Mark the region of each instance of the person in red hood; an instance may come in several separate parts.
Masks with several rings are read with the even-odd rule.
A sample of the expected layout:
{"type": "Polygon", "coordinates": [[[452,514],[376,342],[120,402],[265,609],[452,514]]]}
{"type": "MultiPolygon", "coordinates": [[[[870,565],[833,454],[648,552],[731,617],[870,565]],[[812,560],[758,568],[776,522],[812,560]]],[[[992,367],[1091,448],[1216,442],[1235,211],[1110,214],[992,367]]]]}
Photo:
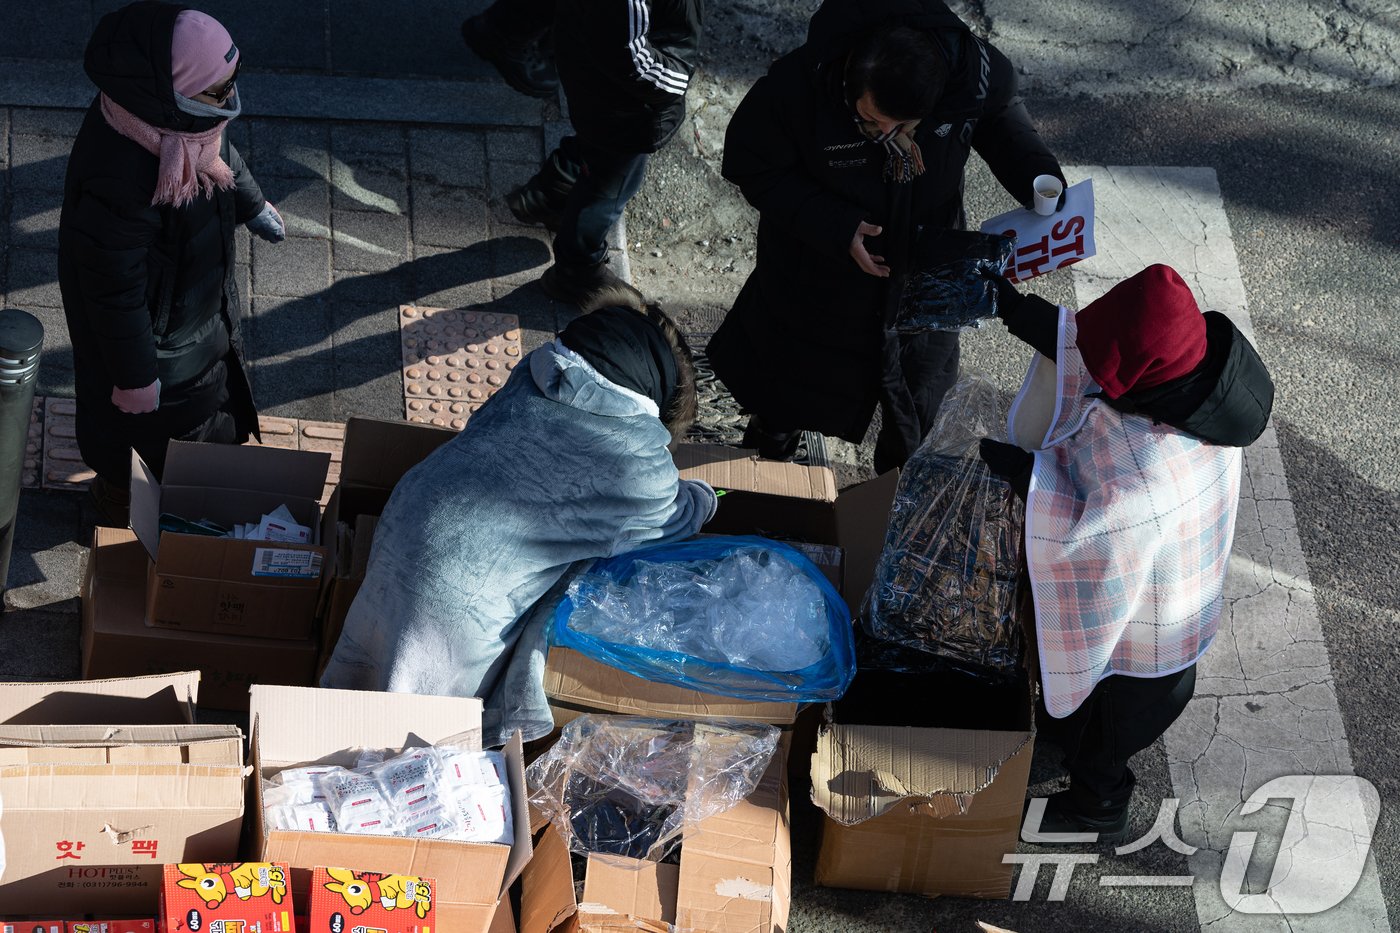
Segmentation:
{"type": "Polygon", "coordinates": [[[1076,314],[1016,290],[997,277],[999,315],[1012,333],[1037,350],[1007,423],[1014,445],[983,439],[980,453],[992,471],[1006,479],[1026,501],[1025,549],[1035,611],[1043,700],[1042,734],[1063,748],[1071,787],[1048,798],[1041,833],[1098,833],[1100,842],[1119,842],[1127,833],[1128,805],[1135,782],[1128,759],[1157,740],[1183,711],[1193,694],[1196,662],[1215,638],[1222,614],[1223,588],[1238,502],[1242,451],[1265,431],[1275,394],[1268,371],[1250,342],[1223,313],[1200,310],[1188,286],[1171,267],[1154,264],[1122,282],[1076,314]]]}
{"type": "Polygon", "coordinates": [[[242,224],[268,241],[279,242],[286,232],[278,211],[267,201],[224,130],[241,109],[237,80],[242,56],[225,28],[206,13],[149,0],[123,7],[101,18],[87,46],[83,65],[100,92],[86,113],[68,161],[59,231],[59,281],[73,352],[77,402],[76,435],[84,461],[96,472],[93,495],[108,520],[124,525],[132,449],[160,475],[169,439],[242,444],[257,427],[257,414],[240,356],[241,301],[235,279],[235,226],[242,224]]]}

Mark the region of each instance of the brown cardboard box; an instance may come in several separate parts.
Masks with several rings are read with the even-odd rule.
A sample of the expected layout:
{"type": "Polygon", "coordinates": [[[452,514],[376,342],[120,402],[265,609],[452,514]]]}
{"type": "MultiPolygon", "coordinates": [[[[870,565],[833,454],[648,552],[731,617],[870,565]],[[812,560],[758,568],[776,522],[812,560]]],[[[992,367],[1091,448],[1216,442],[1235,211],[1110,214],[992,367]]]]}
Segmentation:
{"type": "Polygon", "coordinates": [[[457,432],[426,425],[353,417],[347,422],[339,483],[326,508],[322,523],[322,539],[330,549],[329,564],[335,571],[322,608],[322,667],[328,659],[338,640],[349,608],[364,578],[375,524],[399,478],[443,443],[456,436],[457,432]],[[352,554],[343,554],[337,529],[342,522],[354,530],[352,554]]]}
{"type": "Polygon", "coordinates": [[[236,855],[243,811],[244,792],[242,735],[235,726],[190,724],[199,674],[186,672],[157,677],[63,683],[0,685],[0,834],[5,839],[6,863],[0,891],[0,912],[99,913],[151,913],[158,898],[163,862],[227,859],[236,855]]]}
{"type": "MultiPolygon", "coordinates": [[[[1010,893],[1014,865],[1003,864],[1003,856],[1016,850],[1034,746],[1034,708],[1038,676],[1035,653],[1033,610],[1027,594],[1020,603],[1020,620],[1027,632],[1027,670],[1025,679],[1007,689],[981,687],[996,693],[974,701],[977,713],[962,709],[944,718],[983,728],[937,728],[830,722],[819,733],[811,767],[811,799],[824,813],[815,881],[830,887],[1005,899],[1010,893]]],[[[925,703],[948,708],[969,695],[967,683],[952,687],[925,680],[925,703]]],[[[885,678],[884,694],[904,689],[885,678]]]]}
{"type": "Polygon", "coordinates": [[[326,572],[326,549],[319,544],[320,502],[331,454],[269,447],[170,442],[161,482],[133,451],[130,508],[131,526],[152,560],[146,617],[149,625],[186,631],[296,640],[308,638],[312,633],[326,572]],[[167,512],[189,520],[208,519],[223,525],[256,521],[284,504],[299,523],[311,529],[313,542],[305,545],[211,537],[160,531],[160,515],[167,512]]]}
{"type": "MultiPolygon", "coordinates": [[[[457,933],[487,933],[500,901],[532,855],[521,742],[518,735],[503,750],[507,761],[515,835],[513,846],[452,841],[267,830],[262,819],[261,783],[253,782],[249,823],[259,859],[291,864],[293,894],[299,903],[307,896],[312,869],[324,865],[355,865],[359,869],[439,878],[436,907],[439,928],[457,933]]],[[[392,749],[448,743],[465,748],[480,748],[482,704],[478,699],[256,685],[251,690],[252,753],[254,773],[265,778],[289,767],[323,762],[353,767],[358,748],[392,749]]]]}
{"type": "Polygon", "coordinates": [[[606,931],[682,929],[694,933],[779,933],[786,929],[791,899],[791,862],[786,775],[787,740],[783,741],[754,793],[727,812],[709,818],[688,829],[683,837],[679,866],[596,854],[587,859],[582,902],[576,901],[570,855],[564,838],[549,826],[539,836],[534,859],[526,869],[522,885],[521,933],[548,933],[555,930],[601,933],[606,931]]]}
{"type": "MultiPolygon", "coordinates": [[[[896,477],[894,472],[836,494],[834,475],[829,468],[761,460],[750,451],[715,445],[682,444],[672,454],[684,478],[702,479],[726,493],[713,520],[703,530],[710,534],[755,534],[838,549],[844,557],[844,568],[823,567],[829,578],[836,574],[847,602],[857,611],[878,560],[896,477]]],[[[798,718],[798,703],[746,701],[660,684],[650,683],[566,649],[553,648],[547,659],[544,684],[559,725],[583,711],[707,720],[736,719],[790,726],[798,718]]]]}
{"type": "Polygon", "coordinates": [[[145,625],[147,553],[130,530],[96,527],[82,590],[82,652],[84,677],[109,677],[197,669],[202,671],[200,700],[206,708],[247,710],[249,688],[253,683],[312,684],[318,652],[315,640],[279,641],[157,628],[145,625]]]}

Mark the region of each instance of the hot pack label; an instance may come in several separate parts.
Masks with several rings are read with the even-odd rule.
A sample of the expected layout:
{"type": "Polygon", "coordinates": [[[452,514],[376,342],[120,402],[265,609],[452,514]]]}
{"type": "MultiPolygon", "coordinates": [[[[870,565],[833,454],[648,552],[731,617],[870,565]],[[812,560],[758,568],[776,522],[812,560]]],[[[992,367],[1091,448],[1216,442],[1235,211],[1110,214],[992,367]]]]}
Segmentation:
{"type": "Polygon", "coordinates": [[[255,548],[251,575],[259,577],[275,577],[299,579],[318,579],[321,574],[322,555],[315,551],[274,548],[255,548]]]}

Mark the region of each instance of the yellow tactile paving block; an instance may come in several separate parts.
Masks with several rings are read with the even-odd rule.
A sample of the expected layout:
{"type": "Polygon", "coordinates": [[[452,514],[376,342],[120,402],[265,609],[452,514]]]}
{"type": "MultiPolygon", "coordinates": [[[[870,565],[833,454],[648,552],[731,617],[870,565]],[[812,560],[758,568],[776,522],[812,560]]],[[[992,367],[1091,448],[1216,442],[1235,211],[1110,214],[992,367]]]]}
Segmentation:
{"type": "Polygon", "coordinates": [[[460,430],[469,418],[504,383],[523,356],[518,318],[510,314],[404,305],[400,307],[400,318],[406,419],[460,430]]]}

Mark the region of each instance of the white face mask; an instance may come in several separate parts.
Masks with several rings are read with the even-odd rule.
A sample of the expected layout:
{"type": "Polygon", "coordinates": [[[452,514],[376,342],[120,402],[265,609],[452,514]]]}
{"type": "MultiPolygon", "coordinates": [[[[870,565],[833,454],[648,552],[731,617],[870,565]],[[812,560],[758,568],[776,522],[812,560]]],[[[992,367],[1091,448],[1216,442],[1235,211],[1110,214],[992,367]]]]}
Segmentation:
{"type": "Polygon", "coordinates": [[[241,98],[236,84],[233,91],[223,106],[205,103],[185,97],[176,91],[174,95],[177,106],[182,112],[195,116],[227,120],[231,120],[239,116],[241,112],[241,98]]]}

